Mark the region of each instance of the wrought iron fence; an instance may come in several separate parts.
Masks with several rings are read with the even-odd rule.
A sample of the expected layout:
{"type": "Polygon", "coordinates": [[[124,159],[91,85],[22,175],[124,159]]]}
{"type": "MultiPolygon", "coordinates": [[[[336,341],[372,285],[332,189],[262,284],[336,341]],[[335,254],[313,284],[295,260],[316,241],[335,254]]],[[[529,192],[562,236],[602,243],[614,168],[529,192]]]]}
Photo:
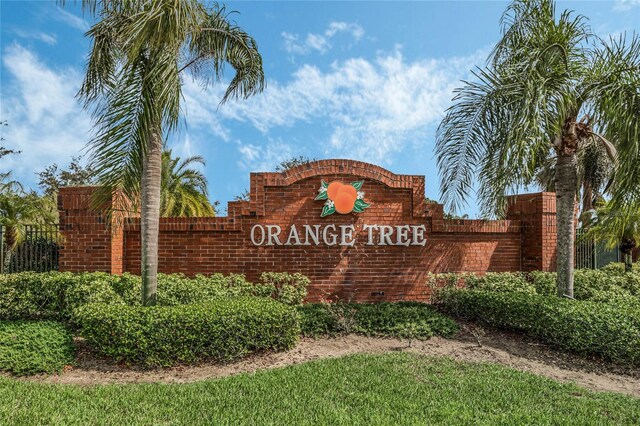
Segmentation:
{"type": "Polygon", "coordinates": [[[575,258],[575,267],[579,268],[596,269],[601,268],[612,262],[618,262],[622,261],[619,247],[609,248],[602,242],[597,242],[595,239],[586,237],[583,229],[578,228],[576,231],[575,258]]]}
{"type": "Polygon", "coordinates": [[[6,244],[6,237],[7,228],[0,225],[0,273],[10,273],[28,271],[42,272],[58,270],[58,249],[61,238],[57,225],[22,225],[20,232],[20,237],[16,246],[11,250],[6,244]]]}

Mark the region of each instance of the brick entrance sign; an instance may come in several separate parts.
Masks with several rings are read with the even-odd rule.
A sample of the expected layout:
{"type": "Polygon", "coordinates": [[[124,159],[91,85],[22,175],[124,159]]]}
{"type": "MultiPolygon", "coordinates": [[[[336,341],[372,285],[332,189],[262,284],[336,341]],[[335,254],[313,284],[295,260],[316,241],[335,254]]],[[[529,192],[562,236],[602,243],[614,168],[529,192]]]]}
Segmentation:
{"type": "MultiPolygon", "coordinates": [[[[160,225],[159,272],[185,274],[240,273],[255,281],[263,271],[301,272],[311,279],[309,301],[331,295],[363,301],[392,300],[429,300],[431,290],[426,283],[428,272],[470,272],[538,270],[552,270],[555,260],[555,193],[528,194],[513,197],[505,220],[444,220],[442,205],[425,203],[425,176],[397,175],[375,165],[349,160],[322,160],[297,167],[282,173],[252,173],[250,180],[250,200],[228,202],[228,216],[211,218],[162,218],[160,225]]],[[[66,187],[59,191],[60,228],[64,236],[64,244],[60,251],[60,269],[64,271],[95,271],[140,273],[140,222],[136,217],[125,218],[124,225],[112,226],[100,212],[89,210],[89,199],[95,187],[66,187]]]]}

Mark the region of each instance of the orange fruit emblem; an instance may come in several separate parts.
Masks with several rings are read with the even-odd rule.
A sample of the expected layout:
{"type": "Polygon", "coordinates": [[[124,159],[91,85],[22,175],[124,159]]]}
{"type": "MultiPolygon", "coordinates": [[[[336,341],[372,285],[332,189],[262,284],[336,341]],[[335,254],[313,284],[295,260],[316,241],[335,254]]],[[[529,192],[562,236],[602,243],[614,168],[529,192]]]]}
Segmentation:
{"type": "Polygon", "coordinates": [[[338,181],[333,181],[328,185],[327,190],[327,195],[330,200],[335,200],[335,199],[338,194],[338,192],[341,188],[345,186],[344,184],[338,181]]]}
{"type": "Polygon", "coordinates": [[[336,212],[342,214],[346,214],[350,213],[353,209],[355,205],[356,197],[351,195],[349,192],[343,191],[344,192],[339,192],[334,201],[335,208],[336,212]]]}
{"type": "Polygon", "coordinates": [[[337,195],[339,195],[343,193],[347,193],[348,194],[354,198],[354,201],[357,197],[357,190],[351,185],[344,185],[338,189],[337,195]]]}
{"type": "Polygon", "coordinates": [[[344,214],[348,214],[352,212],[358,213],[362,212],[371,205],[364,201],[364,192],[359,192],[365,180],[356,181],[348,184],[335,180],[328,183],[324,180],[321,180],[321,184],[317,194],[314,200],[318,201],[324,199],[325,203],[320,217],[325,217],[335,213],[344,214]]]}

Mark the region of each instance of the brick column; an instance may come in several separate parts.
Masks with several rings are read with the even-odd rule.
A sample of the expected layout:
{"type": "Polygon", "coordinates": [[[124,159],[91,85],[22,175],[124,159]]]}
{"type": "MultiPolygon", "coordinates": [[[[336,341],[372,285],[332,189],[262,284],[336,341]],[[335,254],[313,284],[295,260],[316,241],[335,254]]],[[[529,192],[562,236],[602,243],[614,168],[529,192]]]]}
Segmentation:
{"type": "Polygon", "coordinates": [[[91,197],[97,187],[85,186],[81,187],[61,187],[58,196],[59,228],[64,240],[59,250],[59,260],[60,270],[72,272],[99,271],[120,275],[123,271],[124,232],[121,212],[116,210],[109,221],[103,212],[91,209],[91,197]]]}
{"type": "Polygon", "coordinates": [[[509,201],[507,213],[507,219],[520,220],[522,224],[521,250],[522,256],[521,270],[526,271],[536,270],[549,271],[555,271],[556,265],[556,197],[555,193],[542,192],[544,193],[526,194],[509,197],[509,201]]]}

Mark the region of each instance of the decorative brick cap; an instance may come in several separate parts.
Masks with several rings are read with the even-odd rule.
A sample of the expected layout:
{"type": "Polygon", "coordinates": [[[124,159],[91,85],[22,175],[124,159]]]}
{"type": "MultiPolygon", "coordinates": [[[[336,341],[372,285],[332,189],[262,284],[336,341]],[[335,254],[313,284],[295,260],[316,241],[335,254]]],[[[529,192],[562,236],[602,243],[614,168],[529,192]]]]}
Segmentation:
{"type": "Polygon", "coordinates": [[[411,191],[412,201],[412,212],[414,217],[425,217],[424,205],[425,191],[425,177],[420,175],[405,175],[395,174],[388,170],[376,165],[360,161],[345,159],[325,159],[311,162],[297,166],[283,172],[257,172],[251,173],[250,204],[250,210],[260,215],[264,213],[262,204],[264,191],[264,187],[285,187],[306,179],[316,177],[323,177],[333,175],[351,175],[380,182],[388,187],[396,189],[406,189],[411,191]]]}

